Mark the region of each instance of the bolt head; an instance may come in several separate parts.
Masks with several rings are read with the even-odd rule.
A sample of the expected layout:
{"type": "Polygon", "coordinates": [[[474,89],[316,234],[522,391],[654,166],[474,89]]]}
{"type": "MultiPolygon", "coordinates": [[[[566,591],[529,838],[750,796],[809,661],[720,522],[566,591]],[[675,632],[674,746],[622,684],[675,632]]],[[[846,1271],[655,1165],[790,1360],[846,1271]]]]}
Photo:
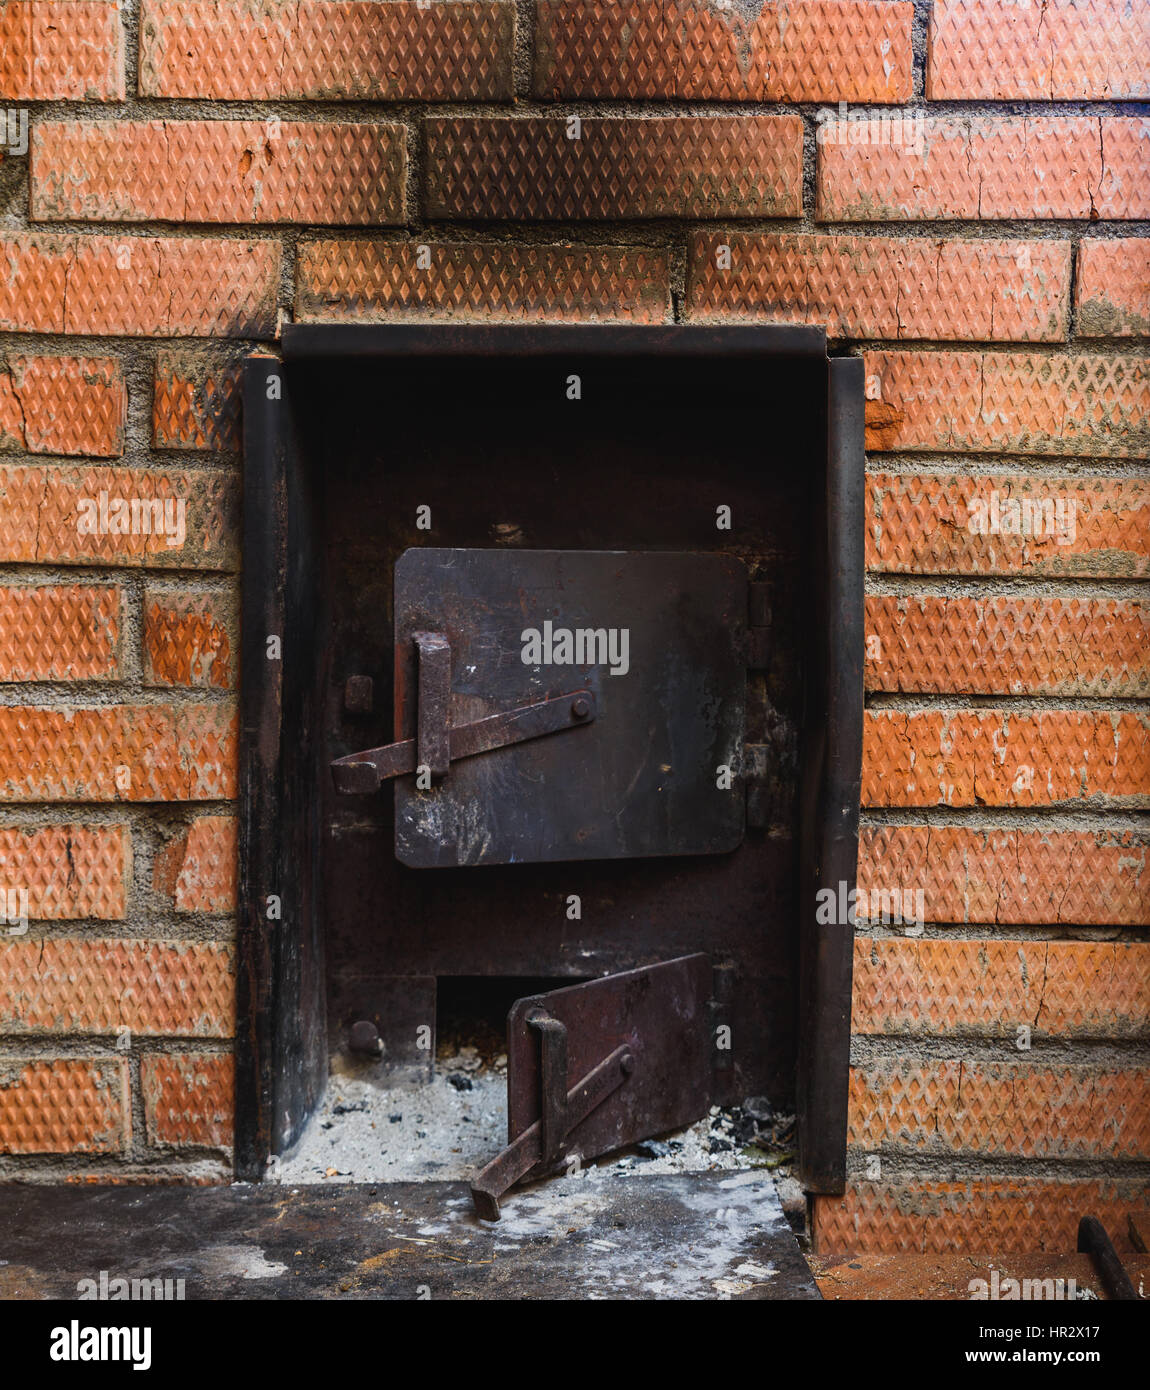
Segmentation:
{"type": "Polygon", "coordinates": [[[349,1030],[348,1045],[350,1050],[359,1053],[377,1056],[382,1049],[378,1030],[375,1024],[367,1020],[361,1020],[354,1023],[349,1030]]]}
{"type": "Polygon", "coordinates": [[[578,697],[572,702],[571,711],[574,718],[581,719],[586,718],[590,712],[590,705],[588,701],[585,697],[578,697]]]}

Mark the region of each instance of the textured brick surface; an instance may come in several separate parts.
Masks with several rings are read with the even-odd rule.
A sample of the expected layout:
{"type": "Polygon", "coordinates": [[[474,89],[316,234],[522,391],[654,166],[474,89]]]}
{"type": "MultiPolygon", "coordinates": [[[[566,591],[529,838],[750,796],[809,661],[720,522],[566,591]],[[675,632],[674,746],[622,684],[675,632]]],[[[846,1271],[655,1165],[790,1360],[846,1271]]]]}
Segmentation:
{"type": "Polygon", "coordinates": [[[848,1144],[871,1150],[895,1148],[925,1154],[956,1153],[1062,1159],[1145,1158],[1150,1150],[1150,1070],[1077,1066],[1048,1067],[1026,1063],[974,1063],[955,1060],[921,1064],[907,1062],[852,1068],[848,1109],[848,1144]]]}
{"type": "Polygon", "coordinates": [[[0,1057],[0,1152],[16,1154],[114,1153],[128,1148],[132,1129],[127,1061],[116,1059],[57,1058],[50,1061],[0,1057]]]}
{"type": "Polygon", "coordinates": [[[176,591],[150,586],[146,592],[144,606],[144,673],[147,684],[233,689],[236,685],[237,631],[233,603],[226,594],[198,589],[176,591]]]}
{"type": "Polygon", "coordinates": [[[1006,712],[898,712],[869,710],[864,721],[862,804],[874,806],[1044,806],[1087,801],[1099,807],[1110,803],[1150,808],[1150,718],[1134,713],[1071,711],[1051,711],[1029,714],[1006,712]]]}
{"type": "Polygon", "coordinates": [[[19,563],[94,563],[233,570],[238,564],[238,484],[231,475],[201,470],[186,472],[126,469],[0,466],[0,561],[19,563]],[[147,505],[159,501],[162,513],[147,505]]]}
{"type": "Polygon", "coordinates": [[[522,320],[666,322],[670,312],[670,278],[668,253],[649,248],[534,246],[500,243],[389,243],[339,240],[309,243],[300,249],[296,305],[297,319],[458,318],[498,316],[522,320]]]}
{"type": "Polygon", "coordinates": [[[124,40],[117,0],[0,0],[0,99],[16,102],[58,100],[121,100],[125,97],[124,40]]]}
{"type": "Polygon", "coordinates": [[[159,351],[156,358],[153,395],[153,442],[154,447],[182,450],[237,450],[240,444],[241,390],[242,369],[239,359],[183,349],[159,351]]]}
{"type": "Polygon", "coordinates": [[[1102,337],[1150,336],[1150,238],[1131,238],[1111,241],[1088,237],[1080,243],[1075,294],[1078,332],[1083,336],[1102,337]]]}
{"type": "Polygon", "coordinates": [[[860,939],[855,942],[852,1030],[855,1034],[968,1035],[1016,1038],[1018,1026],[1025,1025],[1037,1036],[1097,1038],[1144,1037],[1150,1034],[1150,944],[882,939],[860,939]]]}
{"type": "Polygon", "coordinates": [[[932,100],[1056,100],[1136,98],[1150,96],[1150,9],[1145,0],[1045,0],[1022,4],[1017,0],[935,0],[930,20],[926,94],[932,100]]]}
{"type": "Polygon", "coordinates": [[[568,139],[566,119],[447,118],[426,120],[425,202],[428,216],[492,219],[594,219],[617,218],[798,216],[801,206],[802,123],[798,116],[708,116],[652,118],[587,118],[582,121],[580,139],[568,139]]]}
{"type": "Polygon", "coordinates": [[[977,830],[953,826],[862,826],[859,835],[858,879],[860,888],[906,887],[924,890],[925,920],[943,923],[1019,925],[1099,925],[1142,926],[1150,921],[1150,867],[1147,844],[1121,831],[977,830]]]}
{"type": "Polygon", "coordinates": [[[43,921],[88,918],[118,920],[124,917],[131,858],[130,834],[126,826],[55,825],[36,828],[8,827],[0,829],[0,887],[27,889],[29,919],[43,921]]]}
{"type": "Polygon", "coordinates": [[[39,220],[151,221],[217,223],[389,224],[403,221],[406,172],[405,128],[395,124],[289,122],[267,121],[38,122],[34,132],[31,158],[32,216],[39,220]]]}
{"type": "Polygon", "coordinates": [[[0,681],[40,681],[118,678],[120,674],[121,591],[117,588],[59,585],[0,587],[0,681]]]}
{"type": "Polygon", "coordinates": [[[825,325],[831,338],[1053,341],[1066,337],[1070,278],[1069,242],[969,241],[726,232],[696,234],[691,242],[687,304],[690,318],[743,320],[756,315],[772,321],[825,325]]]}
{"type": "Polygon", "coordinates": [[[733,6],[722,9],[701,0],[537,0],[535,90],[541,97],[672,98],[729,101],[824,101],[893,102],[909,99],[912,89],[911,27],[913,7],[905,3],[872,3],[868,0],[806,0],[800,7],[770,0],[753,17],[733,6]]]}
{"type": "Polygon", "coordinates": [[[1014,218],[1125,219],[1150,217],[1150,119],[1138,117],[927,117],[908,134],[907,123],[882,126],[876,121],[863,142],[855,121],[826,121],[820,132],[816,217],[823,221],[926,219],[997,219],[1014,218]]]}
{"type": "Polygon", "coordinates": [[[32,453],[76,456],[111,457],[122,454],[127,393],[118,363],[111,359],[9,354],[0,369],[0,449],[21,450],[32,453]]]}
{"type": "Polygon", "coordinates": [[[988,599],[867,595],[865,602],[868,653],[864,668],[865,686],[871,690],[937,693],[1136,696],[1150,695],[1150,611],[1138,601],[1103,599],[992,598],[988,599]]]}
{"type": "Polygon", "coordinates": [[[1081,355],[1058,357],[1008,353],[947,352],[935,353],[866,353],[868,450],[928,450],[1126,457],[1150,452],[1150,365],[1146,358],[1081,355]]]}
{"type": "Polygon", "coordinates": [[[227,1147],[232,1143],[234,1103],[234,1064],[231,1056],[174,1054],[144,1057],[141,1064],[141,1084],[144,1100],[146,1133],[150,1143],[174,1147],[227,1147]]]}
{"type": "Polygon", "coordinates": [[[0,709],[0,798],[16,801],[175,801],[235,797],[236,717],[231,705],[117,705],[87,709],[14,706],[0,709]]]}
{"type": "Polygon", "coordinates": [[[178,912],[228,912],[236,910],[237,824],[232,816],[203,816],[196,819],[158,852],[154,863],[153,887],[171,899],[178,912]]]}
{"type": "Polygon", "coordinates": [[[267,240],[15,233],[0,240],[0,331],[139,336],[271,337],[275,329],[276,299],[281,250],[278,242],[267,240]]]}
{"type": "Polygon", "coordinates": [[[850,1183],[845,1196],[814,1198],[813,1241],[817,1251],[898,1251],[940,1253],[958,1249],[999,1254],[1045,1251],[1061,1253],[1075,1249],[1078,1223],[1082,1214],[1093,1213],[1104,1223],[1120,1254],[1132,1251],[1127,1226],[1128,1214],[1150,1217],[1150,1195],[1142,1182],[1054,1182],[1038,1177],[960,1182],[921,1181],[911,1184],[850,1183]]]}
{"type": "Polygon", "coordinates": [[[231,99],[288,97],[318,100],[512,100],[513,4],[452,0],[391,0],[386,4],[349,0],[297,0],[286,4],[271,0],[144,0],[141,27],[140,88],[142,95],[231,99]]]}
{"type": "Polygon", "coordinates": [[[1142,577],[1150,573],[1150,486],[1142,479],[1022,477],[1016,475],[906,474],[877,473],[868,475],[866,489],[866,566],[870,571],[929,574],[1013,574],[1094,577],[1142,577]],[[992,529],[995,505],[999,523],[992,529]]]}
{"type": "Polygon", "coordinates": [[[137,1034],[152,1036],[229,1037],[234,1029],[234,980],[231,947],[215,943],[164,941],[44,939],[0,942],[0,1025],[6,1033],[33,1034],[61,1033],[112,1034],[125,1025],[137,1034]]]}

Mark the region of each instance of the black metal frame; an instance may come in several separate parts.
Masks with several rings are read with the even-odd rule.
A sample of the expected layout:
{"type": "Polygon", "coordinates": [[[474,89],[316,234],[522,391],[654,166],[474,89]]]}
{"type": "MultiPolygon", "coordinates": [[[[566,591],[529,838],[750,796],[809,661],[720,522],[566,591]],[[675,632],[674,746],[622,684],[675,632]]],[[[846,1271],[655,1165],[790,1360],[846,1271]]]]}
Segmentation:
{"type": "Polygon", "coordinates": [[[246,360],[244,378],[244,510],[240,866],[241,907],[238,936],[235,1169],[238,1180],[260,1180],[269,1157],[292,1144],[319,1096],[327,1070],[326,1043],[322,1030],[323,944],[314,865],[318,863],[315,818],[306,813],[307,788],[317,774],[300,683],[284,678],[285,667],[307,659],[318,625],[308,527],[308,478],[296,443],[288,392],[293,362],[459,356],[518,358],[557,355],[823,359],[828,406],[826,460],[814,560],[817,613],[823,616],[821,639],[812,643],[803,751],[798,1077],[799,1175],[809,1192],[841,1192],[844,1187],[853,940],[850,924],[817,925],[814,898],[820,886],[855,888],[863,710],[863,363],[857,358],[827,359],[825,333],[819,328],[784,325],[718,327],[286,325],[282,337],[283,361],[261,353],[246,360]],[[282,639],[282,661],[269,657],[268,638],[282,639]]]}

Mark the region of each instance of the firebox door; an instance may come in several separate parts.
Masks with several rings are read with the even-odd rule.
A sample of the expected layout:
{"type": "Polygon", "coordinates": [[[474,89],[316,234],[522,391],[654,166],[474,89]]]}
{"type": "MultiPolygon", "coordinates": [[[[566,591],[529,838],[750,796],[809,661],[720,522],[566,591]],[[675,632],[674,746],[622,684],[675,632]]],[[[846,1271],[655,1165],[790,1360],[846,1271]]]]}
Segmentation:
{"type": "Polygon", "coordinates": [[[750,586],[743,561],[725,554],[697,553],[416,548],[397,559],[394,580],[395,743],[340,758],[332,765],[336,789],[348,793],[375,793],[384,780],[394,779],[396,858],[406,866],[435,867],[727,853],[742,843],[746,822],[746,786],[754,755],[744,748],[747,667],[757,645],[750,586]]]}

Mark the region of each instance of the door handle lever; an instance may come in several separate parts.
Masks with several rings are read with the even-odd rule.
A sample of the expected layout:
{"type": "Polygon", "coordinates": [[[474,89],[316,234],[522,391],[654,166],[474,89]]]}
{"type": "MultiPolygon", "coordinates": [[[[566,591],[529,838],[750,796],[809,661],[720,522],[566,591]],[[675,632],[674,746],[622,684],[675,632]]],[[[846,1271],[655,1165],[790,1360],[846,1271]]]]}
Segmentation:
{"type": "Polygon", "coordinates": [[[350,754],[331,762],[334,787],[340,793],[369,793],[377,791],[382,781],[426,769],[433,779],[447,776],[451,762],[593,722],[597,715],[595,693],[584,688],[451,728],[447,723],[450,695],[451,649],[446,635],[419,631],[412,636],[418,650],[417,737],[350,754]]]}

